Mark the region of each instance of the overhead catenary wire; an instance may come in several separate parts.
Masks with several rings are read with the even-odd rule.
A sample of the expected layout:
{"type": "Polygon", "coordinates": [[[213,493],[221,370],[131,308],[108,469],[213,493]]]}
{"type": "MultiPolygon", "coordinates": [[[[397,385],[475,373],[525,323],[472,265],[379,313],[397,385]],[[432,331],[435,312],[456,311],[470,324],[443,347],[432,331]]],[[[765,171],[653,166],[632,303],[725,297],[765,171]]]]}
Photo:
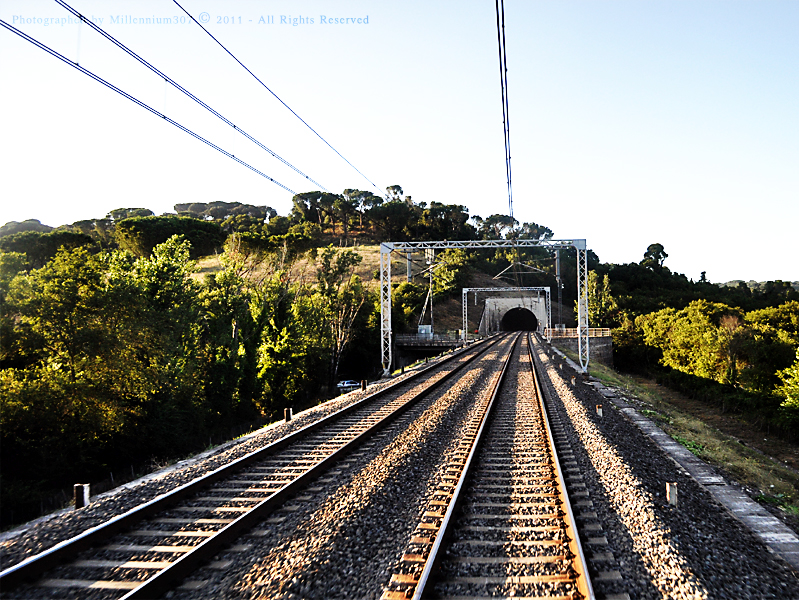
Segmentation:
{"type": "Polygon", "coordinates": [[[212,34],[183,7],[175,0],[173,2],[197,25],[209,36],[230,56],[285,107],[323,142],[376,189],[382,194],[381,189],[367,177],[313,128],[289,106],[257,76],[223,44],[212,34]]]}
{"type": "MultiPolygon", "coordinates": [[[[501,91],[501,97],[503,116],[503,127],[507,186],[509,213],[512,228],[514,223],[513,210],[512,179],[509,110],[507,74],[507,59],[505,33],[504,0],[495,0],[497,24],[498,47],[501,91]]],[[[513,272],[517,287],[521,287],[521,275],[516,267],[519,261],[519,252],[514,242],[513,251],[513,272]]]]}
{"type": "Polygon", "coordinates": [[[67,58],[61,54],[4,21],[0,18],[0,25],[53,56],[138,105],[148,111],[223,154],[292,194],[296,193],[286,186],[208,140],[141,101],[102,78],[67,58]]]}
{"type": "Polygon", "coordinates": [[[495,0],[496,4],[498,44],[500,76],[502,109],[503,111],[503,120],[505,155],[506,173],[508,194],[509,210],[509,216],[513,218],[512,182],[509,115],[509,110],[507,76],[507,63],[505,37],[504,4],[504,0],[495,0]]]}
{"type": "Polygon", "coordinates": [[[239,127],[165,74],[128,47],[101,28],[90,19],[85,18],[82,14],[62,0],[54,1],[78,18],[79,22],[84,22],[101,35],[114,44],[165,81],[204,108],[278,160],[324,191],[329,191],[316,181],[239,127]]]}

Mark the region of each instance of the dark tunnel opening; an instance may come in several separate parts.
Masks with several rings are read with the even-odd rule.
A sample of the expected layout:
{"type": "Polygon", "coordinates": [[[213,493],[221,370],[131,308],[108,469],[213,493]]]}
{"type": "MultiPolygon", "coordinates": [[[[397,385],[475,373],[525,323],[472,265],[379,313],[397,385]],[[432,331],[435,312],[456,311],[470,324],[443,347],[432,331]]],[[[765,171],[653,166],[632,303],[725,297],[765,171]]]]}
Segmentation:
{"type": "Polygon", "coordinates": [[[538,327],[538,321],[534,314],[528,309],[519,307],[508,310],[502,318],[500,324],[501,331],[535,331],[538,327]]]}

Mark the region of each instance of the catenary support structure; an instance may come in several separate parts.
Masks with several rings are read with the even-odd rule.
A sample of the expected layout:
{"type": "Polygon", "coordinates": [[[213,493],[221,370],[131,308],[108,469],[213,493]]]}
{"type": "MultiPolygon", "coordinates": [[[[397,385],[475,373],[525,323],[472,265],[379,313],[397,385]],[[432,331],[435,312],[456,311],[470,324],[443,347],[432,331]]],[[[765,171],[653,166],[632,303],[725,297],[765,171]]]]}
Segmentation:
{"type": "Polygon", "coordinates": [[[588,289],[588,263],[586,239],[559,240],[545,239],[531,240],[489,240],[453,241],[391,242],[383,242],[380,246],[380,289],[381,311],[381,355],[384,374],[390,374],[392,359],[391,286],[391,252],[409,253],[430,250],[463,249],[478,249],[539,247],[556,250],[574,248],[576,252],[577,266],[578,348],[581,368],[586,374],[589,362],[588,313],[587,309],[588,289]]]}

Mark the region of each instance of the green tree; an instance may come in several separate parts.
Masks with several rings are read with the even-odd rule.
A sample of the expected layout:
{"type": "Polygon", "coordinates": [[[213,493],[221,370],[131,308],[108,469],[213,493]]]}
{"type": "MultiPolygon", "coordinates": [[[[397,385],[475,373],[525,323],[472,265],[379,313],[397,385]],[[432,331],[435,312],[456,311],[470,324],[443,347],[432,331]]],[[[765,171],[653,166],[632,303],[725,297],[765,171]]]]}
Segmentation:
{"type": "Polygon", "coordinates": [[[126,337],[116,330],[120,311],[114,303],[109,303],[102,259],[79,248],[71,250],[63,249],[44,267],[16,277],[11,284],[8,296],[9,307],[15,312],[20,322],[17,335],[25,338],[24,349],[28,354],[25,368],[6,368],[0,374],[0,424],[3,430],[3,451],[15,456],[15,461],[3,461],[1,466],[4,481],[28,482],[26,489],[39,489],[43,486],[54,485],[63,477],[72,478],[77,474],[95,471],[107,462],[115,451],[111,445],[132,417],[132,410],[125,402],[126,396],[114,392],[125,388],[118,379],[106,374],[123,375],[128,368],[118,350],[126,337]]]}
{"type": "Polygon", "coordinates": [[[20,350],[19,340],[20,336],[16,324],[17,311],[6,299],[12,282],[17,276],[24,276],[29,267],[27,256],[22,253],[8,252],[10,253],[0,253],[0,368],[24,366],[20,350]]]}
{"type": "Polygon", "coordinates": [[[433,201],[421,211],[419,218],[417,239],[428,240],[450,240],[473,239],[476,235],[475,229],[468,223],[469,217],[468,208],[462,205],[446,204],[433,201]]]}
{"type": "Polygon", "coordinates": [[[198,362],[199,378],[203,383],[203,398],[207,404],[209,428],[245,419],[253,419],[256,415],[255,407],[261,391],[257,381],[257,346],[261,332],[250,308],[251,299],[244,279],[229,267],[215,274],[207,276],[198,298],[202,325],[198,362]]]}
{"type": "Polygon", "coordinates": [[[433,292],[436,297],[442,297],[451,296],[459,293],[462,288],[467,286],[469,277],[469,261],[466,252],[462,249],[448,249],[438,254],[436,258],[436,269],[433,275],[433,292]]]}
{"type": "Polygon", "coordinates": [[[197,267],[191,259],[189,241],[179,236],[174,236],[154,248],[151,256],[135,259],[121,252],[112,255],[108,278],[111,293],[120,299],[114,304],[125,307],[126,311],[119,323],[128,329],[120,341],[120,354],[125,353],[128,374],[120,379],[133,391],[132,399],[137,411],[140,435],[155,455],[168,455],[176,451],[186,451],[205,430],[207,407],[204,402],[202,373],[200,363],[203,320],[199,299],[198,286],[191,277],[197,267]]]}
{"type": "Polygon", "coordinates": [[[5,237],[5,236],[26,231],[35,231],[45,233],[52,231],[52,227],[44,225],[37,219],[31,219],[21,222],[11,221],[6,223],[0,227],[0,237],[5,237]]]}
{"type": "Polygon", "coordinates": [[[344,194],[336,196],[333,206],[333,210],[342,224],[343,236],[343,240],[346,246],[351,221],[358,212],[359,200],[357,194],[357,190],[348,190],[344,190],[344,194]]]}
{"type": "Polygon", "coordinates": [[[0,424],[3,429],[3,452],[12,452],[17,460],[0,463],[4,481],[12,480],[34,489],[65,483],[62,478],[89,477],[119,461],[133,461],[155,456],[169,456],[192,449],[207,430],[209,408],[205,393],[209,376],[219,371],[203,370],[201,346],[204,319],[193,280],[188,241],[172,238],[154,249],[152,257],[136,259],[123,251],[92,256],[85,249],[61,250],[46,266],[15,277],[10,284],[7,309],[19,319],[17,335],[24,338],[27,363],[21,368],[4,368],[0,374],[0,424]]]}
{"type": "Polygon", "coordinates": [[[376,196],[370,192],[354,189],[345,189],[342,194],[343,198],[353,206],[354,212],[358,218],[358,227],[362,230],[364,225],[363,220],[364,214],[367,209],[375,205],[382,203],[382,198],[376,196]]]}
{"type": "Polygon", "coordinates": [[[404,193],[402,187],[398,185],[393,185],[386,188],[386,198],[387,202],[393,202],[402,201],[403,193],[404,193]]]}
{"type": "MultiPolygon", "coordinates": [[[[238,216],[249,217],[262,223],[267,219],[272,218],[277,215],[276,211],[268,206],[257,206],[235,202],[216,201],[208,203],[181,203],[173,205],[175,212],[182,216],[188,216],[201,219],[212,219],[219,222],[227,220],[232,217],[238,216]]],[[[128,215],[132,216],[148,216],[146,215],[128,215]]]]}
{"type": "Polygon", "coordinates": [[[494,214],[483,220],[479,216],[472,217],[478,225],[478,233],[482,239],[503,239],[505,232],[510,231],[518,224],[518,220],[508,215],[494,214]]]}
{"type": "Polygon", "coordinates": [[[398,333],[410,330],[415,333],[416,329],[416,320],[421,310],[427,294],[427,287],[410,282],[403,282],[392,287],[392,325],[398,333]]]}
{"type": "Polygon", "coordinates": [[[656,271],[663,268],[663,264],[668,255],[665,251],[663,245],[658,243],[649,245],[640,264],[645,267],[651,270],[656,271]]]}
{"type": "Polygon", "coordinates": [[[338,197],[336,194],[326,193],[320,196],[318,200],[319,208],[325,216],[325,221],[330,221],[332,232],[335,236],[336,228],[336,224],[338,220],[338,213],[335,207],[336,201],[338,197]]]}
{"type": "Polygon", "coordinates": [[[84,370],[86,363],[96,356],[103,340],[101,332],[103,328],[102,263],[96,256],[89,255],[85,249],[78,248],[73,250],[61,250],[50,263],[40,269],[32,271],[29,276],[14,279],[9,294],[9,299],[32,335],[37,338],[37,346],[42,348],[52,369],[65,369],[71,381],[75,381],[84,370]]]}
{"type": "Polygon", "coordinates": [[[778,372],[788,367],[792,362],[796,348],[799,347],[799,301],[790,301],[778,306],[747,312],[742,332],[739,336],[740,352],[747,363],[740,373],[740,381],[747,389],[761,393],[771,393],[780,382],[778,372]]]}
{"type": "Polygon", "coordinates": [[[47,233],[36,231],[27,231],[10,235],[0,238],[0,252],[15,252],[24,253],[27,257],[28,262],[32,268],[39,268],[55,257],[56,253],[62,248],[68,249],[91,245],[93,241],[90,236],[74,231],[57,230],[47,233]]]}
{"type": "Polygon", "coordinates": [[[380,205],[384,202],[383,198],[369,192],[363,192],[363,194],[360,198],[360,214],[359,218],[361,227],[363,227],[363,219],[369,220],[370,211],[375,207],[380,205]]]}
{"type": "Polygon", "coordinates": [[[265,412],[275,412],[286,406],[297,406],[309,401],[321,385],[328,383],[327,333],[323,326],[322,308],[307,291],[295,285],[290,285],[286,277],[279,275],[269,278],[259,290],[251,306],[259,322],[264,323],[258,353],[258,377],[263,389],[260,405],[265,412]]]}
{"type": "Polygon", "coordinates": [[[229,234],[235,232],[246,232],[258,234],[263,232],[265,223],[263,219],[244,214],[227,216],[221,224],[222,230],[229,234]]]}
{"type": "Polygon", "coordinates": [[[413,208],[405,202],[401,200],[392,200],[373,206],[367,213],[370,220],[374,225],[378,233],[382,235],[384,239],[401,241],[407,239],[408,235],[408,228],[412,222],[414,214],[413,208]]]}
{"type": "Polygon", "coordinates": [[[791,432],[795,435],[799,430],[799,349],[797,349],[795,362],[792,365],[778,373],[781,384],[776,391],[784,400],[780,406],[780,417],[782,421],[791,432]]]}
{"type": "Polygon", "coordinates": [[[211,254],[222,245],[226,236],[220,225],[216,223],[197,219],[172,216],[165,216],[159,217],[150,216],[146,217],[133,217],[125,219],[116,223],[116,238],[120,247],[139,257],[147,257],[151,255],[155,246],[165,242],[171,237],[177,235],[183,235],[190,243],[191,253],[194,258],[211,254]]]}
{"type": "Polygon", "coordinates": [[[89,237],[93,240],[99,243],[100,247],[105,248],[109,248],[115,245],[113,221],[107,219],[88,219],[75,222],[67,228],[78,232],[89,237]]]}
{"type": "Polygon", "coordinates": [[[589,271],[588,276],[588,322],[593,327],[615,327],[618,323],[618,306],[611,293],[609,276],[606,273],[601,280],[596,271],[589,271]]]}
{"type": "Polygon", "coordinates": [[[693,302],[683,310],[666,309],[636,318],[636,325],[642,329],[645,344],[658,348],[662,351],[661,363],[674,369],[722,383],[737,384],[739,345],[734,334],[738,328],[733,324],[742,320],[742,312],[725,305],[701,300],[693,302]]]}
{"type": "Polygon", "coordinates": [[[752,311],[746,314],[746,321],[754,326],[768,327],[780,333],[780,339],[795,346],[799,346],[799,301],[791,300],[776,306],[752,311]]]}
{"type": "Polygon", "coordinates": [[[518,239],[548,240],[552,238],[554,234],[552,230],[547,227],[532,222],[530,223],[525,223],[519,228],[513,230],[511,237],[518,239]]]}
{"type": "Polygon", "coordinates": [[[134,217],[142,217],[153,216],[154,214],[151,210],[144,208],[119,208],[111,211],[106,215],[106,219],[109,219],[115,222],[134,217]]]}
{"type": "Polygon", "coordinates": [[[368,295],[358,276],[354,274],[354,269],[362,260],[361,255],[349,250],[335,250],[331,245],[320,252],[320,264],[317,270],[317,287],[325,328],[328,332],[330,352],[329,384],[331,389],[336,379],[341,358],[352,338],[354,322],[368,295]]]}
{"type": "Polygon", "coordinates": [[[318,190],[313,192],[308,192],[295,195],[292,199],[293,207],[292,206],[291,216],[294,221],[298,223],[307,222],[317,223],[321,229],[324,225],[324,214],[321,205],[321,201],[326,193],[318,190]]]}

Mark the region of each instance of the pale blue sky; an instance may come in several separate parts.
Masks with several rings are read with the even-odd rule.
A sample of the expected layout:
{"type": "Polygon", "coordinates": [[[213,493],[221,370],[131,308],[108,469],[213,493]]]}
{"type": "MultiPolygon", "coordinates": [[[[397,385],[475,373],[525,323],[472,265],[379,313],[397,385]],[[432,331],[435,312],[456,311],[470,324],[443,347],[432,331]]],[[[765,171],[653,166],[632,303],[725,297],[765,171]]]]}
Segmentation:
{"type": "MultiPolygon", "coordinates": [[[[649,243],[661,242],[669,254],[666,265],[695,279],[705,270],[712,281],[799,279],[796,245],[799,216],[799,3],[795,1],[606,1],[506,0],[506,28],[515,217],[549,226],[561,238],[584,237],[604,262],[638,262],[649,243]]],[[[397,183],[417,201],[462,203],[481,216],[507,211],[494,3],[490,0],[437,2],[182,0],[187,11],[209,13],[208,29],[381,189],[397,183]],[[320,17],[367,17],[369,24],[323,25],[320,17]],[[313,24],[280,25],[281,17],[314,19],[313,24]],[[234,17],[236,24],[217,22],[223,16],[234,17]],[[275,24],[257,24],[271,14],[275,24]]],[[[6,31],[0,29],[0,108],[4,117],[0,155],[3,185],[0,222],[37,218],[51,226],[104,215],[113,208],[143,206],[161,214],[178,202],[225,200],[269,205],[284,214],[290,209],[291,195],[6,31]]],[[[103,19],[102,27],[252,135],[332,191],[370,185],[309,132],[194,25],[128,25],[111,23],[111,18],[183,15],[171,1],[73,0],[69,4],[86,15],[103,19]]],[[[84,25],[50,25],[28,20],[69,16],[63,8],[48,0],[1,0],[0,17],[250,163],[297,192],[312,189],[299,176],[185,98],[84,25]]]]}

